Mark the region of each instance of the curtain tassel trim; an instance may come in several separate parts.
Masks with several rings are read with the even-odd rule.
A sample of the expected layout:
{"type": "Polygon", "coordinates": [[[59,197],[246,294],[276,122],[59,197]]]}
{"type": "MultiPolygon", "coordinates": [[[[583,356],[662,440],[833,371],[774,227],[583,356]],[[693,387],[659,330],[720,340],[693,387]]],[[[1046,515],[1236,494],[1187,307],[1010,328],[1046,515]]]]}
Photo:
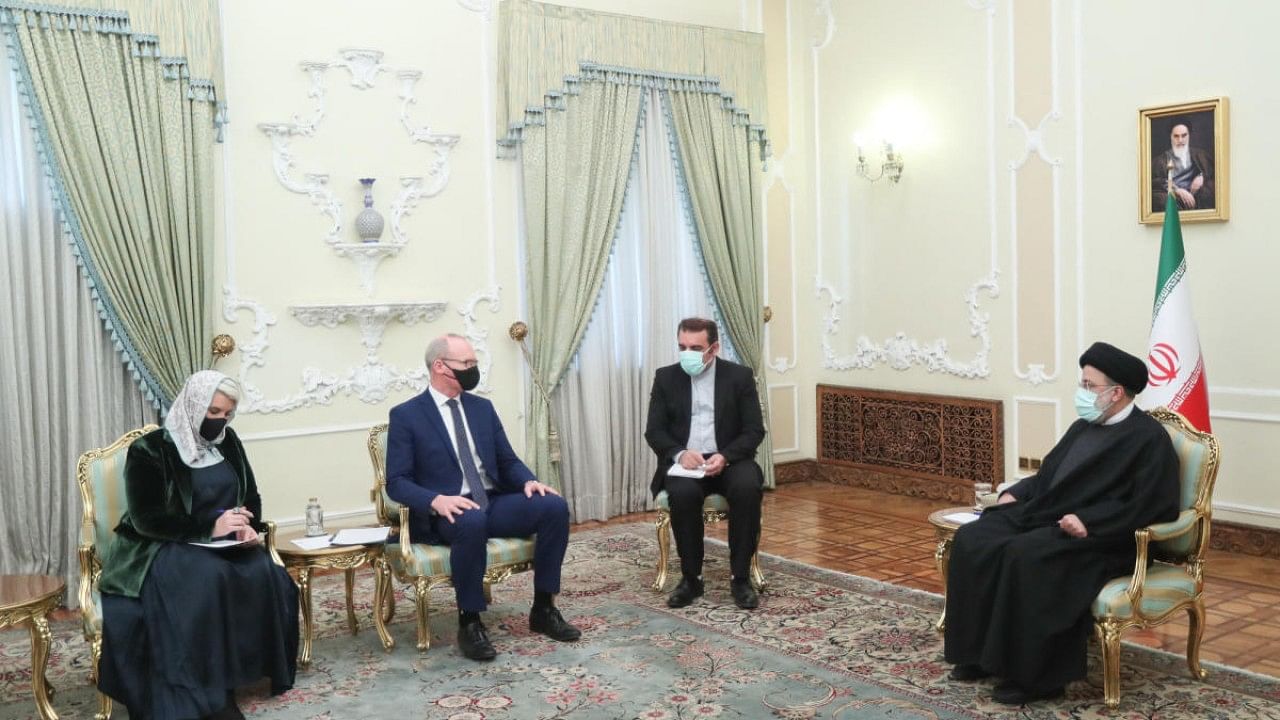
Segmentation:
{"type": "Polygon", "coordinates": [[[722,110],[733,113],[735,126],[746,127],[750,141],[758,144],[762,164],[771,157],[771,149],[765,125],[751,123],[750,111],[737,105],[734,95],[722,89],[719,78],[653,71],[582,61],[579,65],[579,75],[565,75],[561,88],[547,90],[541,106],[525,106],[523,121],[510,123],[504,136],[497,140],[497,157],[501,159],[514,159],[518,154],[518,147],[523,141],[523,132],[526,127],[545,127],[547,111],[564,111],[567,107],[567,97],[580,95],[583,83],[601,83],[633,85],[662,90],[674,90],[686,92],[697,92],[720,96],[722,110]]]}

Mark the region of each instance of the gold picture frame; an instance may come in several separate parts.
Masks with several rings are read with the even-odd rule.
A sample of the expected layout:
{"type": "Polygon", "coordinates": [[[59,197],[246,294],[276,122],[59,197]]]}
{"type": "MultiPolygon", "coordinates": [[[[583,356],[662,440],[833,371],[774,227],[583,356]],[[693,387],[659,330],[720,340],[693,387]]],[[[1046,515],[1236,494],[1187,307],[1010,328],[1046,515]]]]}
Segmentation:
{"type": "Polygon", "coordinates": [[[1171,172],[1178,187],[1179,219],[1183,223],[1228,221],[1229,217],[1229,145],[1228,98],[1224,96],[1201,101],[1143,108],[1139,110],[1139,222],[1145,224],[1163,223],[1168,194],[1165,189],[1171,172]],[[1175,142],[1185,149],[1180,160],[1173,160],[1175,142]]]}

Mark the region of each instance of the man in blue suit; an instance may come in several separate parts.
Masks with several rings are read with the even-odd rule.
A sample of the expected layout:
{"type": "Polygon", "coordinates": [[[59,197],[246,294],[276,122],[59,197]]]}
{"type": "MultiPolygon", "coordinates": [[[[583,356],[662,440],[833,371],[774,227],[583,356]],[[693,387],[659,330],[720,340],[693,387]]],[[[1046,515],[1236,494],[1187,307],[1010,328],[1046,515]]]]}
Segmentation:
{"type": "Polygon", "coordinates": [[[472,660],[490,660],[497,656],[479,614],[487,608],[483,587],[487,540],[491,537],[535,537],[534,598],[529,618],[530,629],[562,642],[578,640],[581,632],[565,620],[553,603],[560,588],[561,568],[569,536],[568,506],[554,488],[539,482],[513,451],[491,402],[469,392],[479,384],[479,372],[474,349],[464,337],[452,334],[438,337],[428,345],[424,359],[430,374],[429,390],[391,409],[387,454],[387,494],[410,509],[410,536],[449,545],[452,576],[459,613],[458,648],[472,660]]]}

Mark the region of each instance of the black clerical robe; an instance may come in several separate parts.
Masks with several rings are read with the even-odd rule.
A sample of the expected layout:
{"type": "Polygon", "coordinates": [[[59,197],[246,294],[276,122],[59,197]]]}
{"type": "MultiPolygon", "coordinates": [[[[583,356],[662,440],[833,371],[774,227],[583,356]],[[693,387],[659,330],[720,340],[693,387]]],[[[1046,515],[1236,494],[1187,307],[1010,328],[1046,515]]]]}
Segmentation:
{"type": "Polygon", "coordinates": [[[1179,505],[1178,460],[1167,432],[1151,417],[1135,407],[1127,418],[1111,426],[1076,421],[1046,457],[1039,472],[1009,489],[1018,502],[989,508],[979,519],[958,529],[952,546],[947,581],[945,659],[953,664],[975,664],[1028,690],[1049,690],[1086,676],[1086,643],[1092,627],[1090,604],[1109,579],[1131,572],[1136,557],[1133,531],[1152,523],[1173,520],[1179,505]],[[1086,527],[1087,537],[1074,539],[1057,526],[1059,518],[1075,513],[1086,527]]]}

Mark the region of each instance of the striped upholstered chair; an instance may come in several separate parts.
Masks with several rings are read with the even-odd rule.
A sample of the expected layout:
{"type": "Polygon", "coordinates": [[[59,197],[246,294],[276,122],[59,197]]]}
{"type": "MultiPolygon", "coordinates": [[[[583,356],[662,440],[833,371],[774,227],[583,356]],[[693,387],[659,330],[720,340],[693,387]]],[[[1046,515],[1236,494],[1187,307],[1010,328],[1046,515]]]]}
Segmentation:
{"type": "MultiPolygon", "coordinates": [[[[375,482],[371,494],[379,522],[393,529],[393,535],[384,549],[384,563],[399,581],[414,585],[417,616],[417,650],[425,652],[430,648],[429,597],[431,588],[451,584],[450,550],[448,546],[413,542],[410,533],[408,508],[397,503],[387,495],[385,465],[388,425],[384,423],[371,427],[368,437],[368,448],[374,469],[375,482]]],[[[487,542],[487,566],[484,578],[485,597],[491,602],[491,585],[500,582],[515,573],[532,569],[534,546],[533,538],[494,538],[487,542]]],[[[391,577],[383,571],[377,582],[384,584],[379,593],[384,600],[384,621],[389,622],[394,612],[394,594],[389,586],[391,577]]],[[[393,647],[394,641],[389,638],[383,643],[388,651],[393,647]]]]}
{"type": "MultiPolygon", "coordinates": [[[[102,560],[115,536],[114,529],[125,511],[127,503],[124,472],[128,449],[134,440],[155,429],[156,425],[151,424],[130,431],[107,447],[91,450],[81,455],[77,464],[77,479],[82,501],[82,521],[78,553],[81,573],[78,594],[84,636],[91,649],[91,680],[96,684],[102,641],[102,609],[98,583],[102,568],[102,560]]],[[[275,548],[275,525],[268,521],[265,545],[276,564],[283,564],[275,548]]],[[[112,700],[99,693],[99,709],[95,720],[107,720],[112,712],[112,700]]]]}
{"type": "MultiPolygon", "coordinates": [[[[658,515],[655,523],[659,553],[655,578],[650,588],[659,592],[663,591],[668,577],[668,568],[671,546],[670,509],[667,491],[662,490],[655,499],[658,515]]],[[[723,495],[710,494],[704,499],[703,510],[703,524],[718,523],[727,517],[729,508],[727,499],[723,495]]],[[[750,579],[753,586],[757,591],[764,591],[765,581],[759,565],[759,551],[752,557],[750,569],[750,579]]]]}
{"type": "Polygon", "coordinates": [[[1150,412],[1169,432],[1180,463],[1181,498],[1179,516],[1173,521],[1152,525],[1135,532],[1137,559],[1132,574],[1111,580],[1101,589],[1092,606],[1096,635],[1102,653],[1105,704],[1112,709],[1120,704],[1120,638],[1123,631],[1131,627],[1144,628],[1160,624],[1176,617],[1178,611],[1185,610],[1189,618],[1187,661],[1192,676],[1200,680],[1207,673],[1200,667],[1199,652],[1205,621],[1203,592],[1205,555],[1209,544],[1212,493],[1219,465],[1219,446],[1214,435],[1197,431],[1178,413],[1161,407],[1150,412]]]}

